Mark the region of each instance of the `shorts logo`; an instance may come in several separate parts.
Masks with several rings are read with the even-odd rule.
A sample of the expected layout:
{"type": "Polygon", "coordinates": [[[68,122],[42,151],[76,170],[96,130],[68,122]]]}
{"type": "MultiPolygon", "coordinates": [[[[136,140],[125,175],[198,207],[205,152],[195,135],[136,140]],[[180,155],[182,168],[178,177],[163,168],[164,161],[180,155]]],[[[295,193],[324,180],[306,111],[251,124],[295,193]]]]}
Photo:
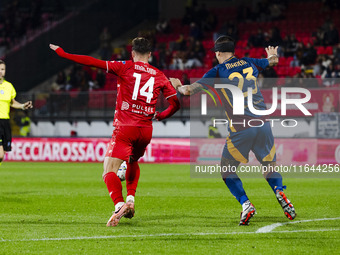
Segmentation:
{"type": "Polygon", "coordinates": [[[122,103],[121,110],[125,110],[129,109],[129,104],[127,102],[123,101],[122,103]]]}
{"type": "Polygon", "coordinates": [[[0,90],[0,94],[4,94],[4,90],[0,90]]]}

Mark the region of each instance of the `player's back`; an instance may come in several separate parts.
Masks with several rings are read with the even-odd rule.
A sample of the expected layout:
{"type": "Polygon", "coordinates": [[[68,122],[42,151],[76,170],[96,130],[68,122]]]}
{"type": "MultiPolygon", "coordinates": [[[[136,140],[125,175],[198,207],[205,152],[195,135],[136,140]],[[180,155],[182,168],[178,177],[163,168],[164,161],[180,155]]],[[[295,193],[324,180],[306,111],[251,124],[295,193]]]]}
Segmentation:
{"type": "MultiPolygon", "coordinates": [[[[265,68],[269,63],[267,59],[259,59],[245,58],[239,59],[233,56],[222,63],[217,65],[206,73],[201,80],[197,81],[203,85],[205,84],[229,84],[239,88],[243,92],[244,100],[244,115],[234,115],[234,109],[233,111],[234,104],[233,95],[231,91],[227,89],[218,89],[217,91],[219,94],[226,113],[229,120],[233,120],[235,122],[242,122],[245,120],[256,118],[262,118],[262,116],[257,116],[250,111],[248,107],[248,88],[251,88],[253,105],[259,110],[265,110],[266,108],[263,97],[257,85],[257,79],[259,72],[258,67],[265,68]]],[[[238,126],[231,130],[235,132],[247,127],[238,126]]]]}
{"type": "Polygon", "coordinates": [[[152,126],[152,117],[154,116],[157,99],[161,90],[166,98],[177,94],[164,74],[156,68],[145,62],[121,61],[113,61],[108,63],[108,71],[118,75],[116,110],[115,115],[114,125],[148,126],[152,126]]]}

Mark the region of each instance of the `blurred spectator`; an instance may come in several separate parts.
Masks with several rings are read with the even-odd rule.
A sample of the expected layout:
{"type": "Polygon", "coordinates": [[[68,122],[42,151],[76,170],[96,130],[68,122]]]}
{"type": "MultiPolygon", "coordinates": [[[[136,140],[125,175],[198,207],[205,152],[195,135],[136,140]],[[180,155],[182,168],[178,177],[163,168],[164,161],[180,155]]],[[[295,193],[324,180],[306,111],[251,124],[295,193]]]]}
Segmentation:
{"type": "Polygon", "coordinates": [[[309,43],[308,42],[305,50],[304,51],[301,60],[301,64],[306,66],[314,64],[316,60],[317,54],[317,53],[314,47],[309,43]]]}
{"type": "Polygon", "coordinates": [[[169,69],[174,70],[184,70],[184,65],[183,60],[181,56],[180,52],[174,52],[173,55],[173,57],[169,66],[169,69]]]}
{"type": "Polygon", "coordinates": [[[268,38],[266,38],[266,41],[265,46],[277,46],[282,44],[282,39],[280,34],[280,30],[276,27],[270,29],[268,34],[268,38]]]}
{"type": "Polygon", "coordinates": [[[104,27],[99,39],[100,39],[100,53],[99,53],[102,60],[109,60],[111,56],[112,52],[111,43],[111,35],[108,29],[108,27],[104,27]]]}
{"type": "Polygon", "coordinates": [[[224,22],[223,24],[217,33],[214,33],[214,40],[216,40],[219,36],[223,35],[227,35],[231,37],[236,41],[238,40],[238,33],[237,28],[234,23],[230,22],[224,22]]]}
{"type": "Polygon", "coordinates": [[[158,67],[158,61],[155,55],[153,54],[151,54],[148,60],[148,63],[152,65],[153,66],[158,67]]]}
{"type": "Polygon", "coordinates": [[[202,32],[199,26],[194,22],[193,22],[190,24],[190,28],[189,35],[195,39],[195,40],[199,40],[202,39],[202,32]]]}
{"type": "Polygon", "coordinates": [[[183,73],[182,78],[182,84],[185,84],[183,85],[187,84],[191,84],[190,79],[189,81],[188,74],[187,73],[183,73]]]}
{"type": "Polygon", "coordinates": [[[159,48],[159,57],[158,61],[159,63],[158,65],[159,69],[167,69],[169,66],[172,59],[172,56],[171,51],[166,49],[166,45],[162,44],[159,48]]]}
{"type": "Polygon", "coordinates": [[[163,18],[161,18],[156,25],[156,28],[157,32],[166,34],[170,32],[170,26],[167,20],[163,18]]]}
{"type": "Polygon", "coordinates": [[[332,62],[328,55],[322,55],[321,59],[322,57],[322,65],[324,68],[328,68],[328,67],[332,62]]]}
{"type": "Polygon", "coordinates": [[[187,42],[183,34],[181,33],[176,41],[169,42],[169,49],[172,51],[185,51],[187,48],[187,42]]]}
{"type": "Polygon", "coordinates": [[[218,23],[218,21],[217,17],[214,13],[210,12],[207,17],[203,22],[202,24],[202,28],[204,31],[208,31],[209,32],[215,30],[216,27],[218,23]]]}
{"type": "Polygon", "coordinates": [[[336,79],[340,77],[340,73],[338,69],[337,71],[332,63],[324,70],[324,71],[321,77],[323,80],[323,85],[327,86],[331,86],[335,84],[336,84],[336,79]]]}
{"type": "Polygon", "coordinates": [[[185,10],[185,12],[184,16],[182,20],[182,24],[184,25],[188,25],[192,23],[195,19],[194,11],[192,7],[188,7],[188,5],[185,10]]]}
{"type": "Polygon", "coordinates": [[[336,65],[340,65],[340,42],[334,49],[334,64],[336,65]]]}
{"type": "Polygon", "coordinates": [[[282,43],[283,47],[284,55],[285,57],[289,57],[294,56],[294,54],[296,51],[298,47],[298,41],[295,36],[295,34],[291,34],[290,36],[286,36],[282,43]]]}
{"type": "Polygon", "coordinates": [[[261,71],[258,76],[257,83],[257,84],[259,88],[263,88],[264,78],[263,74],[262,73],[261,71]]]}
{"type": "Polygon", "coordinates": [[[339,71],[335,69],[334,65],[331,63],[324,71],[322,75],[322,78],[339,78],[339,71]]]}
{"type": "Polygon", "coordinates": [[[262,74],[264,78],[263,81],[263,85],[262,83],[263,88],[271,88],[276,85],[278,75],[272,67],[271,67],[262,71],[262,74]]]}
{"type": "Polygon", "coordinates": [[[317,62],[314,66],[313,69],[313,74],[316,78],[316,76],[320,76],[323,72],[324,68],[322,65],[322,58],[320,57],[318,57],[317,62]]]}
{"type": "Polygon", "coordinates": [[[326,31],[324,37],[324,42],[326,46],[330,45],[334,45],[338,43],[339,43],[339,33],[337,29],[335,28],[334,23],[330,23],[329,26],[329,30],[326,31]]]}
{"type": "Polygon", "coordinates": [[[98,69],[97,72],[96,76],[96,80],[95,82],[97,87],[99,88],[103,88],[105,84],[106,80],[106,75],[103,71],[102,69],[98,69]]]}
{"type": "Polygon", "coordinates": [[[30,132],[31,120],[29,116],[29,112],[27,111],[23,111],[23,116],[20,117],[20,122],[18,124],[20,128],[20,136],[25,137],[30,136],[30,132]]]}
{"type": "Polygon", "coordinates": [[[187,61],[184,66],[186,67],[184,68],[190,69],[196,67],[201,67],[205,53],[204,47],[203,46],[201,42],[197,40],[198,41],[194,41],[190,47],[187,57],[187,61]]]}
{"type": "Polygon", "coordinates": [[[237,11],[237,19],[240,23],[241,22],[251,21],[252,15],[249,5],[246,5],[242,4],[238,6],[237,11]]]}
{"type": "Polygon", "coordinates": [[[64,90],[66,85],[66,77],[64,72],[62,71],[60,71],[57,75],[56,81],[52,84],[54,90],[64,90]]]}
{"type": "Polygon", "coordinates": [[[271,20],[274,20],[272,21],[278,20],[282,18],[282,13],[281,6],[278,4],[274,3],[270,5],[269,6],[269,11],[271,20]]]}
{"type": "Polygon", "coordinates": [[[248,40],[248,47],[263,47],[264,45],[265,39],[263,31],[260,27],[257,31],[257,33],[250,36],[248,40]]]}
{"type": "Polygon", "coordinates": [[[325,32],[321,29],[323,28],[319,27],[316,32],[315,32],[312,34],[315,47],[316,46],[320,46],[324,45],[324,40],[325,32]]]}
{"type": "Polygon", "coordinates": [[[294,59],[290,62],[290,67],[296,67],[300,66],[302,58],[305,48],[303,44],[304,43],[299,42],[297,45],[297,48],[294,55],[294,59]]]}

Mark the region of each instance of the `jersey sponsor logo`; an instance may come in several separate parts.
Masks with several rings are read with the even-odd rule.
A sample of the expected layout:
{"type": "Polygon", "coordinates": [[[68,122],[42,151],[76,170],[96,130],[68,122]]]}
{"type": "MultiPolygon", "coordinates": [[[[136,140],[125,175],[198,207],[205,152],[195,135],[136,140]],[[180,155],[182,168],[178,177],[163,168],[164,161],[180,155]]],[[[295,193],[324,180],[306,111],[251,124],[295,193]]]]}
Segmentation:
{"type": "Polygon", "coordinates": [[[129,108],[129,104],[127,102],[123,101],[122,103],[121,110],[128,110],[129,108]]]}
{"type": "Polygon", "coordinates": [[[154,107],[149,106],[145,106],[136,104],[132,104],[133,111],[137,113],[141,112],[139,113],[146,112],[144,113],[150,114],[154,112],[154,107]],[[134,111],[135,110],[137,111],[134,111]]]}

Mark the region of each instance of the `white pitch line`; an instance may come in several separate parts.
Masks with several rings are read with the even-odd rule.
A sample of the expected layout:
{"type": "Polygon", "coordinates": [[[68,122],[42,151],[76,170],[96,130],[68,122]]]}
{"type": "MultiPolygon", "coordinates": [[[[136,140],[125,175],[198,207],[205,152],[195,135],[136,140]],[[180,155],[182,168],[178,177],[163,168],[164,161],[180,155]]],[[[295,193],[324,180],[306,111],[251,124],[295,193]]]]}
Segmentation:
{"type": "Polygon", "coordinates": [[[276,223],[259,228],[256,232],[257,233],[268,233],[275,229],[275,228],[289,224],[294,224],[306,222],[324,221],[331,220],[340,220],[340,217],[336,217],[338,218],[330,218],[312,219],[306,220],[294,221],[282,223],[276,223]]]}
{"type": "MultiPolygon", "coordinates": [[[[220,235],[224,235],[247,234],[266,234],[262,232],[258,232],[235,232],[213,233],[203,233],[205,232],[199,233],[165,233],[145,235],[125,235],[103,236],[86,236],[76,237],[56,238],[52,238],[30,239],[20,239],[16,240],[4,239],[0,240],[0,242],[19,242],[42,241],[57,241],[78,240],[82,240],[105,239],[128,238],[134,238],[157,237],[180,236],[199,236],[220,235]]],[[[340,231],[340,228],[331,228],[327,229],[322,229],[300,230],[294,230],[274,231],[270,233],[288,233],[311,232],[325,232],[340,231]]]]}

